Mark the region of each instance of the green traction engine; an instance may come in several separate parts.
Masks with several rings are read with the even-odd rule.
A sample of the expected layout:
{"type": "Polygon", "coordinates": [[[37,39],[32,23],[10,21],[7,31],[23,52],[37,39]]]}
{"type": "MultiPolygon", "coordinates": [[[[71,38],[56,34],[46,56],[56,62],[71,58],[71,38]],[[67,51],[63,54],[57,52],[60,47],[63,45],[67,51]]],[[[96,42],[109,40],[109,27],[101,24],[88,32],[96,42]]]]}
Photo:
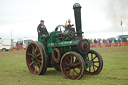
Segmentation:
{"type": "Polygon", "coordinates": [[[37,40],[39,41],[29,43],[29,44],[26,51],[26,60],[27,66],[30,72],[31,73],[33,74],[44,75],[47,69],[47,67],[52,67],[56,69],[57,71],[61,71],[66,78],[73,79],[79,79],[85,74],[94,75],[100,73],[102,69],[103,65],[103,60],[100,54],[94,50],[91,50],[90,48],[90,44],[87,39],[83,39],[82,37],[82,33],[81,20],[81,7],[79,3],[75,3],[73,6],[75,18],[76,32],[75,29],[69,22],[69,26],[59,25],[54,29],[56,30],[52,32],[48,35],[43,35],[37,40]]]}

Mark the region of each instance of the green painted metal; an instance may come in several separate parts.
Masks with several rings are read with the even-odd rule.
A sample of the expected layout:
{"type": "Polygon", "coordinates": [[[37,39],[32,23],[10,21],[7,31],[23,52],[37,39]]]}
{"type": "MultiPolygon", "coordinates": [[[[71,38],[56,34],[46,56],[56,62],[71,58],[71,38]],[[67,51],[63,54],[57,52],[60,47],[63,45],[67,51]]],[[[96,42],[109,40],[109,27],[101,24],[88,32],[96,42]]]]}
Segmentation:
{"type": "Polygon", "coordinates": [[[55,35],[58,33],[61,33],[61,31],[54,31],[50,33],[49,38],[46,39],[46,35],[43,35],[37,40],[44,44],[47,48],[48,49],[48,53],[52,53],[53,49],[53,48],[58,47],[64,47],[67,49],[63,51],[66,51],[64,52],[70,51],[70,46],[76,45],[73,43],[72,44],[72,40],[68,41],[62,41],[56,38],[55,39],[55,35]]]}
{"type": "Polygon", "coordinates": [[[45,39],[46,35],[42,34],[40,38],[37,40],[45,45],[47,45],[47,41],[46,43],[47,40],[45,39]]]}
{"type": "Polygon", "coordinates": [[[59,41],[61,42],[57,42],[53,43],[55,42],[49,43],[48,42],[47,47],[57,47],[68,46],[72,46],[76,44],[72,43],[72,41],[59,41]]]}

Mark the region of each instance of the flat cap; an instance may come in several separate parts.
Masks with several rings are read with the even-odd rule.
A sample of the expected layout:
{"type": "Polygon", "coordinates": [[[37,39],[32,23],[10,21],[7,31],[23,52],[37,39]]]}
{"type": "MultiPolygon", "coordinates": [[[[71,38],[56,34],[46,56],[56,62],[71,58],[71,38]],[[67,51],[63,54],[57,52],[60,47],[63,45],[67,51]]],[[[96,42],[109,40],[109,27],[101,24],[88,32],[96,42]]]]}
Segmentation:
{"type": "Polygon", "coordinates": [[[44,22],[44,20],[39,21],[42,22],[44,22]]]}

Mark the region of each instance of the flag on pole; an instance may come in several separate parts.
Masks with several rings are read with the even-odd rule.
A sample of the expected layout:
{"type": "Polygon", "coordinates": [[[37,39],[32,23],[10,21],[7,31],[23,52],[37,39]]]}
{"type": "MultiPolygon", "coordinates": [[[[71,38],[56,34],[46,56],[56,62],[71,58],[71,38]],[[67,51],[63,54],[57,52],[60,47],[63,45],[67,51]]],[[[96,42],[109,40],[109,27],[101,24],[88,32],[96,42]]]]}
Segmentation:
{"type": "Polygon", "coordinates": [[[121,27],[123,23],[121,19],[121,27]]]}

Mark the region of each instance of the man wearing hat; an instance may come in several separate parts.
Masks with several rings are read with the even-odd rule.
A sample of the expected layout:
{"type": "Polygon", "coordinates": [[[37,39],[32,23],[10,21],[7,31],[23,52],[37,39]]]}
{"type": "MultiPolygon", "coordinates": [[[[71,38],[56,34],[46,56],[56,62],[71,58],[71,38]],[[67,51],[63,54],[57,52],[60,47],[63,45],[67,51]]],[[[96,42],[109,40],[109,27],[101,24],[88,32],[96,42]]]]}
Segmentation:
{"type": "Polygon", "coordinates": [[[38,36],[38,40],[42,34],[43,34],[47,35],[48,33],[48,32],[44,24],[44,20],[41,20],[40,23],[37,28],[38,36]]]}

